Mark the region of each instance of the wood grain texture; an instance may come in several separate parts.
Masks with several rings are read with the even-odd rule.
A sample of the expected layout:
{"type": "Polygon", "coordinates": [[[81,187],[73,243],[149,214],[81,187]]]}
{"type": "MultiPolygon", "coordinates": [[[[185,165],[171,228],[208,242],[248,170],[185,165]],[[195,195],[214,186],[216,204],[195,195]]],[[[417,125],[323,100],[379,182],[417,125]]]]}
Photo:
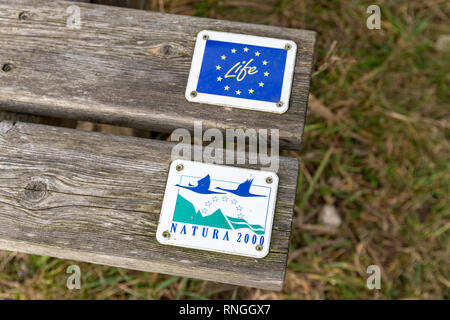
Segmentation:
{"type": "Polygon", "coordinates": [[[305,121],[316,32],[302,30],[175,15],[84,3],[76,3],[81,9],[81,30],[66,28],[66,8],[74,2],[31,0],[0,1],[0,64],[9,62],[14,66],[11,72],[0,72],[0,105],[3,110],[106,123],[164,132],[170,132],[177,128],[186,128],[193,131],[194,121],[203,121],[203,129],[218,128],[222,130],[229,128],[279,129],[280,145],[284,148],[299,149],[305,121]],[[197,32],[205,29],[248,34],[294,40],[298,44],[298,51],[290,107],[287,113],[280,115],[193,103],[187,102],[184,96],[197,32]],[[18,20],[18,14],[23,11],[30,12],[29,20],[18,20]]]}
{"type": "Polygon", "coordinates": [[[171,161],[170,154],[174,144],[169,142],[80,131],[36,124],[2,121],[0,128],[0,249],[10,250],[89,262],[145,271],[156,272],[275,290],[281,290],[284,281],[298,173],[298,160],[281,157],[278,173],[280,180],[270,251],[266,258],[258,259],[162,245],[157,242],[155,236],[169,166],[171,161]]]}

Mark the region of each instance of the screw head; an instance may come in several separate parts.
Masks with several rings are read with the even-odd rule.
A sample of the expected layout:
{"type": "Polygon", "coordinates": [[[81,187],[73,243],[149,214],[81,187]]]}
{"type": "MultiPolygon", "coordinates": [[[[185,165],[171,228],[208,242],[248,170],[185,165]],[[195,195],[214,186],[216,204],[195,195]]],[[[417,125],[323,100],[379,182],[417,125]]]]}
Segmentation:
{"type": "Polygon", "coordinates": [[[178,171],[182,171],[184,169],[184,165],[183,164],[179,164],[176,166],[176,170],[178,171]]]}
{"type": "Polygon", "coordinates": [[[28,20],[30,18],[30,14],[28,12],[24,11],[20,13],[18,17],[20,21],[21,20],[28,20]]]}
{"type": "Polygon", "coordinates": [[[285,50],[287,50],[287,51],[291,49],[292,49],[292,45],[289,43],[288,42],[285,46],[285,50]]]}
{"type": "Polygon", "coordinates": [[[5,63],[2,67],[2,71],[5,72],[9,72],[13,69],[13,65],[9,63],[5,63]]]}
{"type": "Polygon", "coordinates": [[[164,231],[163,234],[162,234],[165,239],[170,239],[170,232],[168,231],[164,231]]]}
{"type": "Polygon", "coordinates": [[[266,178],[266,182],[267,184],[271,184],[273,182],[273,178],[269,176],[269,177],[266,178]]]}
{"type": "Polygon", "coordinates": [[[199,94],[195,91],[193,91],[190,93],[191,97],[195,97],[199,94]]]}
{"type": "Polygon", "coordinates": [[[209,40],[210,36],[209,38],[209,35],[205,34],[204,36],[203,34],[203,39],[205,40],[209,40]]]}
{"type": "Polygon", "coordinates": [[[263,249],[263,245],[259,244],[258,243],[255,247],[256,250],[258,251],[262,251],[263,249]]]}
{"type": "Polygon", "coordinates": [[[276,104],[276,106],[280,108],[281,107],[285,104],[284,103],[283,101],[278,101],[276,104]]]}

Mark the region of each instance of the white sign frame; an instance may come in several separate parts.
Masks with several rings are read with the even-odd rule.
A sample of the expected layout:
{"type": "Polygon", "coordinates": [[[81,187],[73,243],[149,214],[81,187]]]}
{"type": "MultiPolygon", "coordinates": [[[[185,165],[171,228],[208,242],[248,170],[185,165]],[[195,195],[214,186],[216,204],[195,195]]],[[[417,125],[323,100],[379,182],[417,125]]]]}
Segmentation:
{"type": "Polygon", "coordinates": [[[297,45],[295,41],[248,35],[230,33],[207,30],[203,30],[198,33],[191,65],[190,72],[185,94],[186,99],[191,102],[202,103],[221,106],[267,112],[281,114],[288,111],[294,73],[297,51],[297,45]],[[213,40],[266,47],[271,48],[284,49],[288,46],[283,82],[281,97],[280,101],[281,105],[276,102],[259,101],[241,98],[202,93],[196,91],[204,55],[207,40],[213,40]]]}
{"type": "MultiPolygon", "coordinates": [[[[156,237],[157,241],[162,244],[237,255],[256,258],[263,258],[269,253],[272,229],[276,203],[279,178],[276,173],[272,172],[198,162],[179,159],[172,162],[170,166],[156,237]],[[255,226],[254,217],[258,217],[258,223],[263,220],[265,225],[264,233],[258,235],[250,228],[238,228],[232,227],[233,231],[220,228],[174,221],[175,211],[180,190],[186,190],[174,185],[181,183],[183,177],[188,177],[184,184],[187,185],[189,178],[196,179],[207,175],[211,175],[211,190],[224,183],[231,182],[228,180],[243,181],[253,179],[251,188],[249,189],[251,193],[264,193],[267,197],[267,206],[261,209],[250,206],[253,217],[252,221],[246,220],[247,225],[255,226]],[[201,234],[203,228],[210,228],[208,237],[203,238],[201,234]],[[199,227],[195,236],[191,233],[195,225],[199,227]],[[213,231],[219,229],[218,237],[214,238],[213,231]],[[182,226],[186,226],[187,234],[182,232],[182,226]],[[227,233],[228,242],[221,238],[227,233]],[[172,229],[174,222],[177,229],[172,229]],[[263,192],[264,188],[271,189],[263,192]],[[264,240],[261,246],[261,239],[264,240]],[[194,172],[195,177],[191,176],[194,172]]],[[[230,196],[231,204],[236,198],[242,201],[254,201],[227,193],[219,195],[225,197],[230,196]]],[[[222,215],[230,224],[230,210],[222,215]]],[[[187,195],[196,194],[188,190],[187,195]]],[[[235,186],[238,182],[232,182],[235,186]]],[[[231,215],[236,214],[235,210],[231,215]]]]}

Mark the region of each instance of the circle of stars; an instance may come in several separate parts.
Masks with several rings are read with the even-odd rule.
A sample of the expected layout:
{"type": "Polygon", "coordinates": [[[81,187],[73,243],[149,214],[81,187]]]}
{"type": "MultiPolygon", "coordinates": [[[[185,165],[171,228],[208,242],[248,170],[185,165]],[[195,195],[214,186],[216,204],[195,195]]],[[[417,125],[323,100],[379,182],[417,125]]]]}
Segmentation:
{"type": "MultiPolygon", "coordinates": [[[[236,96],[240,96],[242,93],[242,91],[238,89],[239,90],[234,90],[236,96]]],[[[267,66],[269,63],[269,61],[263,59],[262,64],[263,66],[267,66]]],[[[225,91],[230,91],[231,87],[229,85],[225,85],[224,88],[225,91]]],[[[248,91],[249,94],[254,94],[255,90],[251,87],[248,91]]],[[[237,49],[233,48],[230,50],[231,54],[236,54],[237,50],[237,49]]],[[[222,67],[220,64],[216,66],[216,71],[221,71],[222,67]]],[[[262,88],[264,87],[265,83],[261,81],[258,84],[259,87],[262,88]]],[[[261,56],[261,52],[257,51],[253,54],[257,57],[261,56]]],[[[220,75],[216,78],[218,82],[220,82],[224,79],[220,75]]],[[[220,58],[222,59],[220,60],[225,60],[228,58],[227,57],[224,53],[220,58]]],[[[251,50],[247,47],[243,48],[244,49],[242,50],[247,53],[251,50]]],[[[269,77],[270,73],[267,71],[265,71],[264,74],[265,77],[269,77]]]]}

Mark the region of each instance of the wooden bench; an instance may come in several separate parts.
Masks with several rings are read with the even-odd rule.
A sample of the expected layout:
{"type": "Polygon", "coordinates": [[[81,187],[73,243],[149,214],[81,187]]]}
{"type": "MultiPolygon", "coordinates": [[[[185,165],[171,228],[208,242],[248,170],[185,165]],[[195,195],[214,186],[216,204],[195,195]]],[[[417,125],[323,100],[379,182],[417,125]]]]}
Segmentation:
{"type": "MultiPolygon", "coordinates": [[[[169,133],[178,128],[193,130],[194,121],[202,121],[205,129],[279,129],[281,148],[299,149],[305,120],[316,33],[309,31],[174,15],[83,3],[76,3],[81,8],[82,25],[81,29],[67,29],[66,24],[67,15],[65,9],[74,3],[61,1],[0,0],[0,64],[10,66],[9,70],[0,71],[0,110],[43,116],[99,122],[169,133]],[[297,42],[298,50],[289,111],[276,115],[268,113],[189,103],[184,95],[197,33],[205,29],[289,39],[297,42]],[[27,19],[18,19],[22,12],[27,13],[27,19]]],[[[156,241],[155,236],[173,144],[169,142],[80,131],[57,127],[2,120],[0,124],[0,249],[50,256],[153,272],[157,272],[280,291],[283,287],[297,186],[298,160],[281,156],[278,174],[280,179],[270,251],[266,258],[256,259],[197,250],[163,246],[156,241]]]]}

